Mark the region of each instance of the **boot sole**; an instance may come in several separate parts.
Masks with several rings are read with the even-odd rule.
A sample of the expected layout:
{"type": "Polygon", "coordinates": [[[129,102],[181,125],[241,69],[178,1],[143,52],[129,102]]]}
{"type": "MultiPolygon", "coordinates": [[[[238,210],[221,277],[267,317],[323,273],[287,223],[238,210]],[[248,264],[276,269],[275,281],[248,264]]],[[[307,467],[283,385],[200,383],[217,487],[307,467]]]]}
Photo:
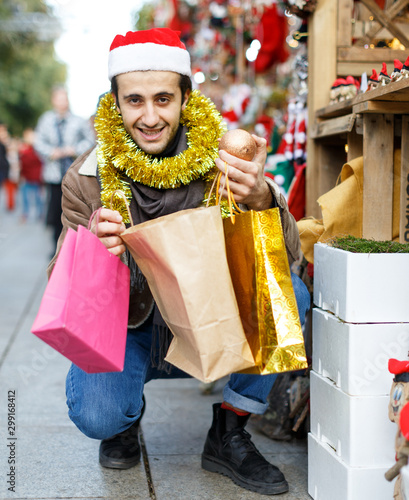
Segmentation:
{"type": "Polygon", "coordinates": [[[141,456],[126,460],[123,460],[110,458],[100,454],[99,457],[99,461],[100,465],[107,468],[120,469],[129,469],[135,466],[140,463],[140,457],[141,456]]]}
{"type": "Polygon", "coordinates": [[[273,495],[287,492],[289,488],[287,481],[283,481],[279,483],[271,484],[266,483],[262,484],[245,478],[237,473],[225,463],[215,458],[202,455],[202,468],[210,472],[218,473],[229,477],[236,484],[248,490],[267,495],[273,495]]]}

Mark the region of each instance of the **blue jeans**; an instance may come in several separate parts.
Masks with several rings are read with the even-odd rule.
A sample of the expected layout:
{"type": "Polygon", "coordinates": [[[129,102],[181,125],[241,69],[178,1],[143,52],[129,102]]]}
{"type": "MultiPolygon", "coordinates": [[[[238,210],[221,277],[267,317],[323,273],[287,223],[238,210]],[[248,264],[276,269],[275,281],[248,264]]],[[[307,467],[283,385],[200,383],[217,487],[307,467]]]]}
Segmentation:
{"type": "Polygon", "coordinates": [[[39,183],[26,181],[21,185],[21,190],[23,206],[22,216],[28,218],[30,210],[30,205],[33,203],[36,209],[36,214],[37,218],[41,218],[43,214],[43,202],[41,190],[41,186],[39,183]]]}
{"type": "MultiPolygon", "coordinates": [[[[174,367],[170,374],[151,366],[151,355],[152,325],[138,329],[137,333],[128,332],[124,368],[123,372],[88,374],[72,364],[68,373],[66,383],[67,404],[69,408],[69,417],[79,429],[90,438],[105,439],[123,431],[130,427],[141,414],[144,385],[151,380],[167,378],[187,378],[191,376],[174,367]]],[[[257,414],[263,414],[268,406],[267,399],[276,378],[277,374],[261,375],[232,374],[223,391],[224,401],[242,410],[257,414]]],[[[299,277],[292,274],[293,285],[302,325],[305,320],[305,316],[310,306],[310,295],[305,285],[299,277]]]]}

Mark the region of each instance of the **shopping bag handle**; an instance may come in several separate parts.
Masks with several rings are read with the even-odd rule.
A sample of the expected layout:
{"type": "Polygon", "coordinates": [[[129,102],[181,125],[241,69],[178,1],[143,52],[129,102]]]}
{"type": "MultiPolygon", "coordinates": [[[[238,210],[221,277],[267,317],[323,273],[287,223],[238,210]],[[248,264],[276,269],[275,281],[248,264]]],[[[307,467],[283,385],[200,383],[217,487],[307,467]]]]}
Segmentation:
{"type": "Polygon", "coordinates": [[[102,207],[100,207],[92,213],[89,219],[88,226],[88,230],[91,230],[91,225],[94,218],[95,216],[96,218],[96,224],[98,227],[99,221],[100,213],[102,209],[102,207]]]}
{"type": "MultiPolygon", "coordinates": [[[[234,196],[230,189],[228,174],[228,166],[227,162],[223,162],[225,163],[225,183],[222,188],[223,191],[226,186],[228,196],[228,200],[230,216],[234,225],[235,220],[235,216],[234,209],[240,213],[244,212],[238,206],[234,198],[234,196]]],[[[216,185],[216,194],[215,192],[216,200],[216,205],[220,205],[220,198],[219,194],[221,175],[222,177],[222,172],[219,172],[215,177],[215,178],[210,189],[206,206],[208,208],[211,196],[211,195],[216,185]]]]}
{"type": "Polygon", "coordinates": [[[123,191],[121,190],[114,190],[112,194],[111,193],[110,203],[111,210],[112,208],[113,199],[115,195],[118,195],[123,198],[126,208],[131,226],[135,226],[134,225],[132,217],[130,210],[128,201],[123,191]]]}

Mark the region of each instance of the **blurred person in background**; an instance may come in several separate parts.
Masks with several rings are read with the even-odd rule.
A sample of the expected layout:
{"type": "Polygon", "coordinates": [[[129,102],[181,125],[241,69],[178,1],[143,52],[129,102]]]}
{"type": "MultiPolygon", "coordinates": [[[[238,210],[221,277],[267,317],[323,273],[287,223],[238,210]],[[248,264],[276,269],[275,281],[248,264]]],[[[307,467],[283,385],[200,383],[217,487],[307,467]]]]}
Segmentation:
{"type": "Polygon", "coordinates": [[[6,145],[3,141],[8,136],[6,125],[0,121],[0,189],[4,186],[9,174],[9,163],[7,158],[7,154],[6,145]]]}
{"type": "MultiPolygon", "coordinates": [[[[4,154],[6,159],[7,165],[4,166],[3,175],[6,174],[2,182],[6,197],[6,207],[8,211],[12,211],[15,209],[16,201],[16,196],[19,178],[19,168],[20,170],[18,154],[19,140],[10,137],[8,129],[4,123],[0,123],[0,142],[4,148],[4,154]]],[[[0,182],[1,180],[2,174],[0,174],[0,182]]]]}
{"type": "Polygon", "coordinates": [[[95,135],[87,120],[75,115],[70,112],[68,95],[65,87],[60,86],[53,88],[51,99],[53,109],[44,113],[40,118],[37,125],[34,146],[43,161],[43,180],[47,187],[47,205],[46,224],[52,228],[55,244],[62,229],[61,216],[62,212],[61,205],[61,199],[62,195],[61,186],[62,179],[69,167],[76,157],[93,147],[95,142],[95,135]]]}
{"type": "Polygon", "coordinates": [[[41,159],[35,150],[33,146],[35,134],[33,128],[29,128],[23,131],[23,141],[19,149],[20,169],[20,187],[22,198],[22,222],[26,222],[30,214],[30,208],[33,206],[37,219],[43,219],[43,204],[42,163],[41,159]]]}

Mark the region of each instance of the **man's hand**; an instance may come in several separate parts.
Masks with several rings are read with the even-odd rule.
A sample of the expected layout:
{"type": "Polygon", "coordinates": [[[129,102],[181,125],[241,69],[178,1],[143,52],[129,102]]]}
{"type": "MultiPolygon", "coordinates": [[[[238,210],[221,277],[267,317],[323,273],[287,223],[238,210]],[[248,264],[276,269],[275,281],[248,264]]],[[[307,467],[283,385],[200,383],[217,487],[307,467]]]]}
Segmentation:
{"type": "Polygon", "coordinates": [[[119,256],[125,252],[126,248],[120,236],[126,228],[122,221],[122,217],[119,212],[104,208],[101,208],[98,226],[95,216],[91,225],[91,232],[97,235],[100,240],[108,250],[108,251],[117,256],[119,256]]]}
{"type": "Polygon", "coordinates": [[[69,157],[72,158],[76,156],[75,148],[68,146],[65,147],[58,147],[53,150],[50,156],[51,161],[52,160],[59,160],[63,158],[69,157]]]}
{"type": "MultiPolygon", "coordinates": [[[[230,189],[236,202],[247,205],[249,209],[258,210],[265,210],[271,207],[273,199],[272,194],[264,176],[264,168],[267,155],[266,139],[253,135],[257,148],[255,156],[252,161],[243,160],[235,157],[223,150],[219,150],[219,158],[216,159],[216,165],[223,174],[220,183],[222,187],[225,183],[225,176],[226,162],[228,169],[228,177],[230,189]]],[[[222,197],[227,198],[227,191],[226,186],[219,193],[222,197]]]]}
{"type": "Polygon", "coordinates": [[[58,147],[54,149],[50,155],[50,159],[53,160],[61,160],[59,159],[63,158],[63,149],[58,147]]]}

